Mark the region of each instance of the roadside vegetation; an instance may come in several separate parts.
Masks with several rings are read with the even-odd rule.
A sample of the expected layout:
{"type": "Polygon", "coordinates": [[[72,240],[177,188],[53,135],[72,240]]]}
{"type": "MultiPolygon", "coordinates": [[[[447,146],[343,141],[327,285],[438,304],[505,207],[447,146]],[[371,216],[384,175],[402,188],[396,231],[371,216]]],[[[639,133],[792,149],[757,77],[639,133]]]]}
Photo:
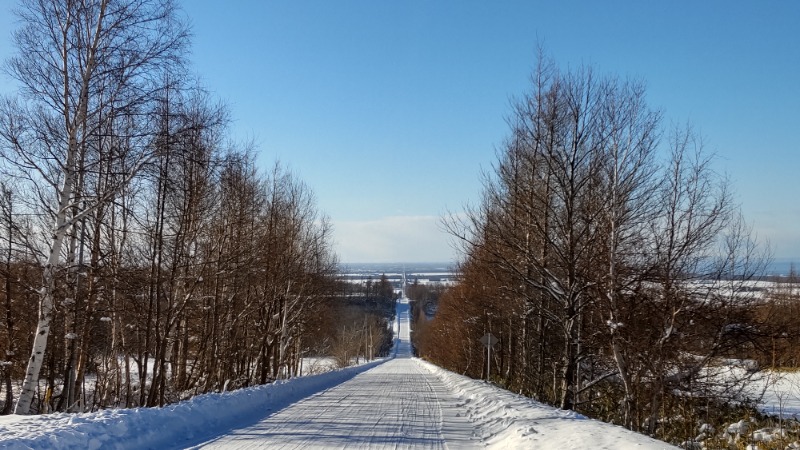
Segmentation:
{"type": "Polygon", "coordinates": [[[184,56],[189,52],[189,30],[172,0],[55,2],[41,1],[20,2],[14,42],[18,52],[4,67],[20,87],[17,95],[0,100],[0,289],[0,393],[0,409],[4,413],[79,412],[111,407],[159,406],[200,393],[227,390],[293,376],[310,348],[309,330],[325,308],[325,301],[335,289],[336,259],[331,248],[331,229],[327,218],[317,210],[311,189],[278,164],[266,172],[257,169],[252,146],[231,143],[226,128],[228,113],[197,83],[184,56]]]}
{"type": "MultiPolygon", "coordinates": [[[[599,74],[591,66],[563,70],[543,54],[531,78],[531,89],[514,101],[509,119],[509,134],[485,180],[483,199],[464,215],[454,215],[443,223],[461,247],[460,282],[440,296],[432,319],[417,313],[414,334],[417,351],[423,357],[456,372],[479,378],[487,378],[487,353],[478,340],[489,331],[499,339],[488,366],[492,382],[551,405],[580,412],[673,443],[690,447],[712,437],[709,429],[722,430],[732,421],[759,417],[742,387],[765,369],[797,367],[798,330],[797,295],[790,278],[768,290],[757,285],[769,256],[741,217],[727,180],[716,169],[700,137],[691,127],[674,126],[647,102],[644,81],[599,74]]],[[[735,439],[721,447],[709,440],[707,448],[739,448],[735,439]]]]}
{"type": "Polygon", "coordinates": [[[395,313],[395,302],[397,298],[394,287],[384,274],[376,281],[369,279],[363,284],[339,280],[333,294],[322,304],[322,311],[315,330],[311,330],[308,339],[314,339],[313,356],[331,356],[336,366],[341,368],[388,355],[392,347],[394,338],[392,325],[395,313]]]}

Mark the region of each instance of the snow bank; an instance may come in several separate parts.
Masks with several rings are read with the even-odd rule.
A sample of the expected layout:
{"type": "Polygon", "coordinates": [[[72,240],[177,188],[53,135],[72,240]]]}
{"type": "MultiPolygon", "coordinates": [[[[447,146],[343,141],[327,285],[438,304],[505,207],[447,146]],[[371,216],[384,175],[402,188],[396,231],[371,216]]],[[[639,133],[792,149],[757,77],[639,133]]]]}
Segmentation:
{"type": "MultiPolygon", "coordinates": [[[[250,425],[295,402],[335,386],[385,361],[381,360],[361,366],[226,393],[201,395],[187,401],[161,408],[144,408],[104,411],[82,414],[55,414],[39,416],[0,416],[0,448],[25,449],[186,448],[238,428],[250,425]]],[[[669,445],[619,427],[588,419],[576,413],[550,407],[483,382],[461,376],[415,358],[416,362],[439,378],[445,386],[455,394],[474,428],[477,437],[489,448],[535,448],[540,450],[593,449],[675,449],[669,445]]]]}
{"type": "Polygon", "coordinates": [[[343,369],[319,375],[299,378],[225,393],[200,395],[189,400],[160,408],[143,408],[106,410],[94,413],[72,414],[60,413],[36,416],[0,416],[0,448],[21,449],[102,449],[182,448],[239,427],[251,424],[299,400],[337,385],[383,362],[379,360],[365,365],[343,369]]]}
{"type": "Polygon", "coordinates": [[[551,407],[484,382],[456,374],[424,361],[418,360],[421,365],[434,374],[460,398],[479,436],[489,448],[532,448],[543,450],[591,449],[595,450],[662,449],[678,449],[668,444],[631,431],[621,427],[590,419],[572,411],[566,411],[551,407]]]}

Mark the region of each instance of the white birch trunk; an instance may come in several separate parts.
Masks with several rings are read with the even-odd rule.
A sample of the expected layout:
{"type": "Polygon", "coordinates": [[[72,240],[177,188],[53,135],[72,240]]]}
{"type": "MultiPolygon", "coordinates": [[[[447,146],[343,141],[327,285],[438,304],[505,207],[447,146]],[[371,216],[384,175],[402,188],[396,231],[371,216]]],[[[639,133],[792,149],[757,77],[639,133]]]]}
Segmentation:
{"type": "Polygon", "coordinates": [[[95,31],[93,44],[88,50],[87,65],[82,75],[80,95],[75,116],[71,116],[69,108],[69,79],[64,79],[64,118],[68,136],[68,143],[64,168],[64,183],[59,193],[59,201],[56,213],[56,221],[52,237],[52,243],[43,275],[43,286],[40,292],[39,318],[31,355],[28,364],[21,394],[15,408],[14,414],[28,414],[38,382],[39,375],[47,344],[54,307],[55,273],[60,262],[61,250],[66,232],[72,223],[67,216],[71,204],[75,181],[75,169],[80,147],[78,140],[78,130],[86,119],[89,94],[89,84],[94,68],[94,59],[105,10],[106,3],[103,2],[95,31]]]}
{"type": "Polygon", "coordinates": [[[67,212],[72,190],[72,177],[68,175],[60,196],[59,208],[56,220],[56,226],[52,237],[53,241],[46,265],[43,272],[43,286],[40,291],[39,317],[31,355],[29,359],[21,393],[14,410],[14,414],[28,414],[38,384],[39,376],[50,330],[50,324],[54,308],[55,272],[60,261],[61,249],[68,225],[67,220],[67,212]]]}
{"type": "MultiPolygon", "coordinates": [[[[70,215],[71,204],[82,189],[76,184],[87,132],[87,119],[96,115],[99,108],[111,108],[111,100],[98,97],[90,112],[90,99],[101,91],[124,97],[128,87],[150,82],[137,79],[140,75],[163,69],[182,58],[180,54],[186,42],[186,30],[175,16],[171,2],[93,0],[74,2],[23,2],[21,7],[29,16],[21,17],[31,33],[21,33],[18,43],[22,52],[32,53],[11,61],[12,75],[31,91],[33,105],[53,110],[63,121],[63,128],[45,123],[28,138],[47,147],[50,156],[62,150],[52,147],[63,141],[65,145],[63,159],[40,164],[33,162],[37,156],[15,140],[15,148],[25,162],[19,167],[34,168],[55,190],[54,226],[50,242],[50,250],[43,268],[43,283],[39,292],[40,298],[38,324],[21,394],[15,407],[15,414],[28,414],[36,391],[46,348],[55,306],[56,277],[65,236],[72,224],[89,214],[99,205],[110,201],[118,190],[124,188],[154,154],[147,152],[143,155],[127,154],[118,158],[132,158],[133,165],[122,174],[122,178],[117,185],[95,194],[92,202],[75,215],[70,215]],[[98,64],[118,64],[98,70],[98,64]],[[52,54],[38,55],[41,50],[52,54]]],[[[137,97],[133,89],[130,98],[118,99],[123,109],[147,99],[137,97]]],[[[25,135],[28,131],[12,130],[25,135]]]]}

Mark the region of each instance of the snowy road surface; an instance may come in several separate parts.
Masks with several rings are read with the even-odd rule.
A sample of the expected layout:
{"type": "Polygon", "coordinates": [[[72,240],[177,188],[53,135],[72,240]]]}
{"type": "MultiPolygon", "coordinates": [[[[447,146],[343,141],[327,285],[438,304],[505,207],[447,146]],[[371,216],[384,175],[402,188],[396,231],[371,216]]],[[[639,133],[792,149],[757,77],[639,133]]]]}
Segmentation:
{"type": "Polygon", "coordinates": [[[365,372],[333,388],[303,400],[253,425],[209,441],[194,448],[247,449],[263,448],[278,449],[389,448],[430,449],[453,448],[473,448],[479,446],[479,441],[473,438],[474,428],[458,405],[458,398],[432,373],[411,357],[408,301],[400,301],[397,306],[395,329],[395,358],[365,372]]]}
{"type": "Polygon", "coordinates": [[[473,448],[479,446],[479,440],[472,441],[473,427],[463,414],[459,414],[456,397],[431,372],[424,370],[414,359],[398,358],[363,373],[336,387],[295,404],[252,426],[238,430],[198,447],[237,449],[262,448],[278,449],[387,448],[433,449],[446,448],[473,448]]]}

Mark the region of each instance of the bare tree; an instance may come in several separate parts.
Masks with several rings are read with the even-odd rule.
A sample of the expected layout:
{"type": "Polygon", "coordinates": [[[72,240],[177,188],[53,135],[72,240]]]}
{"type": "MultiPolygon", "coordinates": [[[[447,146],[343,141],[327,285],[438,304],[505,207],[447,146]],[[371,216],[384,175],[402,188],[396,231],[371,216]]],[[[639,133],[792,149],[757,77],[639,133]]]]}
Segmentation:
{"type": "Polygon", "coordinates": [[[12,381],[17,363],[20,342],[18,335],[18,326],[16,322],[15,311],[21,304],[18,293],[20,289],[19,282],[19,265],[14,263],[20,260],[19,255],[19,247],[25,248],[21,243],[25,230],[21,228],[21,221],[16,217],[15,204],[15,197],[11,189],[4,183],[0,183],[0,226],[4,230],[3,241],[3,266],[0,272],[3,278],[2,290],[4,298],[2,324],[5,328],[4,333],[0,333],[5,339],[4,357],[0,363],[0,373],[2,377],[0,390],[5,389],[5,399],[2,414],[10,414],[13,409],[13,398],[12,381]]]}
{"type": "Polygon", "coordinates": [[[631,310],[623,304],[633,300],[626,295],[634,290],[642,281],[643,258],[641,248],[648,242],[645,228],[655,213],[655,194],[656,166],[654,156],[659,136],[659,114],[648,109],[645,100],[645,91],[642,83],[610,83],[604,95],[603,108],[600,112],[605,140],[604,159],[601,171],[604,187],[602,197],[603,211],[598,218],[605,235],[598,238],[605,250],[601,250],[600,261],[605,260],[606,272],[599,275],[597,295],[603,304],[602,308],[609,335],[609,345],[624,392],[623,425],[630,428],[632,424],[636,393],[628,361],[630,356],[619,332],[621,326],[631,326],[630,320],[636,320],[623,312],[631,310]]]}
{"type": "Polygon", "coordinates": [[[526,329],[536,313],[540,314],[542,331],[545,320],[557,326],[561,334],[558,341],[562,347],[558,390],[560,406],[568,409],[574,406],[579,366],[582,357],[581,332],[584,311],[594,300],[588,293],[593,284],[591,272],[598,229],[596,223],[602,208],[598,197],[605,139],[599,118],[604,99],[604,89],[611,81],[596,79],[589,69],[560,75],[551,65],[543,63],[534,76],[534,92],[519,103],[513,124],[512,140],[497,170],[499,175],[496,181],[489,183],[483,209],[471,213],[468,225],[451,224],[450,229],[469,244],[483,247],[483,255],[491,255],[494,264],[513,275],[515,281],[506,289],[511,298],[522,298],[526,329]]]}
{"type": "MultiPolygon", "coordinates": [[[[111,185],[87,198],[84,191],[84,177],[92,168],[89,142],[100,130],[104,121],[123,115],[134,121],[137,114],[147,109],[159,81],[152,75],[179,65],[186,42],[186,28],[177,21],[174,4],[168,0],[150,0],[71,2],[37,0],[26,4],[17,12],[23,26],[13,35],[20,54],[8,62],[7,70],[22,86],[21,96],[24,103],[6,102],[0,114],[0,131],[7,161],[14,163],[29,180],[38,186],[37,194],[53,220],[52,232],[44,268],[38,327],[21,395],[14,412],[28,414],[37,384],[54,310],[55,278],[60,262],[65,236],[78,221],[114,196],[149,159],[152,153],[145,140],[129,148],[130,152],[116,157],[124,158],[123,175],[111,185]]],[[[143,136],[149,124],[141,122],[134,136],[143,136]]]]}
{"type": "Polygon", "coordinates": [[[670,440],[691,419],[660,428],[664,417],[675,417],[677,408],[697,412],[702,401],[723,405],[726,400],[740,400],[741,380],[716,376],[725,358],[744,358],[760,336],[774,336],[776,331],[761,323],[747,284],[763,267],[767,257],[737,214],[726,180],[712,169],[712,161],[691,129],[665,132],[659,112],[647,106],[643,82],[596,76],[590,68],[561,72],[548,59],[540,59],[530,93],[515,102],[508,137],[492,173],[487,174],[482,203],[461,216],[451,216],[444,225],[461,244],[464,258],[461,283],[443,296],[435,319],[422,325],[416,339],[422,354],[473,377],[482,375],[475,362],[479,334],[490,330],[502,337],[495,364],[501,369],[495,379],[511,389],[560,406],[583,412],[670,440]]]}

